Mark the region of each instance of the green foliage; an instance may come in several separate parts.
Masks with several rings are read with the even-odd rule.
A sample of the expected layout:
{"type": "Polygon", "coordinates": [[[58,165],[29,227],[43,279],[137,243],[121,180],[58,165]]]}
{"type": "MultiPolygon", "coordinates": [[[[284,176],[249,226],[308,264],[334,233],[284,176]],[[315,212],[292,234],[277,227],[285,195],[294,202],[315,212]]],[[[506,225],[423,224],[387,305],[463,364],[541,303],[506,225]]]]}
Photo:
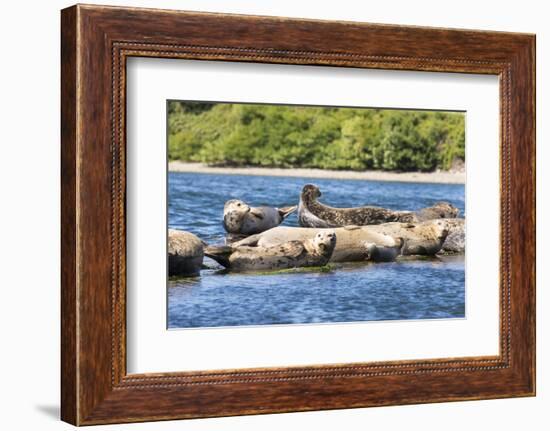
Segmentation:
{"type": "Polygon", "coordinates": [[[338,108],[211,103],[169,101],[168,106],[168,143],[170,160],[201,162],[213,165],[221,165],[281,167],[299,167],[329,169],[413,171],[432,171],[436,169],[449,169],[455,160],[464,160],[465,125],[463,113],[353,108],[338,108]]]}

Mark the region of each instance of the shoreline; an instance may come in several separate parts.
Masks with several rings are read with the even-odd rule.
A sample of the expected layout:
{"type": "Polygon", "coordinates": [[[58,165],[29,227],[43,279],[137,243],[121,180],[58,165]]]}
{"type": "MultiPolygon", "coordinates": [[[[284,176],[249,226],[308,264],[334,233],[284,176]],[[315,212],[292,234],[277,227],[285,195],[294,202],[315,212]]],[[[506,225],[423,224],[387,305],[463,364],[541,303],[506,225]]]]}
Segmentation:
{"type": "Polygon", "coordinates": [[[425,173],[423,172],[411,172],[361,171],[329,170],[306,168],[287,168],[241,167],[214,167],[201,163],[190,163],[178,161],[170,161],[168,165],[169,172],[239,175],[289,177],[324,178],[328,179],[359,180],[398,182],[449,184],[465,184],[466,176],[464,172],[454,172],[442,171],[425,173]]]}

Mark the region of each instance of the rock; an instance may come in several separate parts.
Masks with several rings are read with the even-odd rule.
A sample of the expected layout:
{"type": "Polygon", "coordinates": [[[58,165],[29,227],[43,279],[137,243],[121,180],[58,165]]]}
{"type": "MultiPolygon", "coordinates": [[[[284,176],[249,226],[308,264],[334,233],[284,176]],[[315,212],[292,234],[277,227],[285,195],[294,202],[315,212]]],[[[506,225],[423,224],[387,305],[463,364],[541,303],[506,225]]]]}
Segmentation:
{"type": "Polygon", "coordinates": [[[195,235],[189,232],[172,229],[168,230],[168,268],[169,276],[190,276],[199,275],[202,266],[204,255],[204,243],[195,235]]]}
{"type": "Polygon", "coordinates": [[[443,244],[440,254],[464,254],[465,252],[466,239],[465,224],[465,219],[461,218],[456,218],[454,219],[448,219],[444,220],[447,226],[449,232],[443,244]]]}

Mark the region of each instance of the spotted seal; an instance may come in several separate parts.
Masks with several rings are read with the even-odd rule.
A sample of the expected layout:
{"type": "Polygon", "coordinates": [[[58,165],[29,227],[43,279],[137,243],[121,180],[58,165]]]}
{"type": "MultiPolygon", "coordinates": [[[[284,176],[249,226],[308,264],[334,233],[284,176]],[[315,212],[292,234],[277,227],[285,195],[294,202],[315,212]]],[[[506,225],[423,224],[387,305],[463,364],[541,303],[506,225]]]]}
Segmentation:
{"type": "Polygon", "coordinates": [[[287,241],[280,244],[266,247],[258,246],[253,247],[240,245],[226,246],[214,246],[206,247],[205,254],[227,268],[238,271],[274,270],[301,267],[322,266],[328,263],[337,241],[334,232],[330,230],[318,232],[310,239],[287,241]]]}
{"type": "Polygon", "coordinates": [[[321,203],[317,200],[321,195],[320,189],[316,186],[312,184],[308,184],[303,187],[298,208],[298,216],[300,225],[304,227],[312,227],[321,228],[340,227],[348,225],[353,225],[360,226],[390,222],[412,222],[416,220],[414,213],[409,211],[395,211],[388,209],[372,206],[368,206],[353,208],[337,208],[328,206],[321,203]]]}
{"type": "Polygon", "coordinates": [[[409,211],[396,211],[389,209],[373,206],[367,206],[351,208],[337,208],[328,206],[321,203],[317,200],[321,195],[321,192],[317,186],[308,184],[303,187],[298,208],[298,216],[300,225],[304,227],[315,227],[320,228],[339,227],[351,225],[361,226],[381,224],[391,222],[402,222],[411,223],[430,219],[455,217],[458,213],[458,209],[449,203],[445,202],[438,202],[434,206],[423,209],[417,212],[409,211]]]}
{"type": "Polygon", "coordinates": [[[204,254],[203,249],[205,243],[192,233],[185,231],[170,229],[168,231],[168,270],[169,276],[191,276],[198,275],[202,266],[204,254]]]}
{"type": "Polygon", "coordinates": [[[433,206],[421,209],[415,213],[418,221],[423,221],[435,219],[452,219],[458,217],[459,213],[459,209],[454,206],[448,202],[436,202],[433,206]]]}
{"type": "Polygon", "coordinates": [[[226,202],[224,206],[224,213],[223,224],[226,231],[231,234],[242,234],[247,235],[256,234],[277,226],[290,214],[296,210],[296,206],[277,208],[264,206],[256,207],[251,207],[241,200],[233,199],[226,202]]]}
{"type": "Polygon", "coordinates": [[[234,246],[246,246],[273,247],[291,241],[303,241],[314,238],[319,232],[332,231],[336,234],[336,246],[329,261],[334,262],[373,261],[392,261],[400,254],[402,243],[401,239],[369,230],[364,227],[352,226],[332,229],[320,228],[307,228],[279,226],[259,234],[253,235],[235,243],[234,246]]]}

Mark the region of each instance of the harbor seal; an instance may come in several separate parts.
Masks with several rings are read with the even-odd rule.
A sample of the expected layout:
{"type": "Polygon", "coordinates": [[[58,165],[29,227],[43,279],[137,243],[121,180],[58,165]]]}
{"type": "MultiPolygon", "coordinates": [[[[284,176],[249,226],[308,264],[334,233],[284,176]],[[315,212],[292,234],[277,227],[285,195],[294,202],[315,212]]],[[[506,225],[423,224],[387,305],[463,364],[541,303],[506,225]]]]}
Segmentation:
{"type": "MultiPolygon", "coordinates": [[[[337,238],[336,246],[330,262],[345,262],[369,260],[376,261],[391,261],[400,255],[434,255],[440,251],[448,233],[447,220],[432,220],[415,224],[394,222],[377,225],[361,226],[347,226],[333,229],[337,238]]],[[[326,230],[326,228],[304,228],[280,226],[257,235],[253,235],[234,244],[236,245],[261,246],[265,247],[277,245],[292,240],[303,240],[311,237],[320,231],[326,230]]]]}
{"type": "Polygon", "coordinates": [[[321,228],[340,227],[348,225],[353,225],[360,226],[390,222],[412,222],[416,220],[414,213],[409,211],[395,211],[388,209],[372,206],[368,206],[353,208],[337,208],[328,206],[321,203],[317,200],[321,195],[320,190],[316,185],[308,184],[303,187],[298,208],[298,216],[300,225],[304,227],[312,227],[321,228]]]}
{"type": "Polygon", "coordinates": [[[199,274],[202,266],[204,254],[204,243],[196,236],[190,232],[172,229],[168,229],[168,270],[169,276],[194,276],[199,274]]]}
{"type": "Polygon", "coordinates": [[[363,226],[362,229],[402,239],[403,243],[401,251],[401,255],[424,255],[433,256],[441,250],[449,232],[447,220],[428,220],[428,221],[417,223],[405,223],[393,222],[377,225],[363,226]]]}
{"type": "Polygon", "coordinates": [[[328,206],[321,203],[317,200],[321,195],[321,192],[317,186],[310,184],[303,187],[298,208],[298,217],[300,225],[304,227],[315,227],[320,228],[339,227],[353,225],[359,226],[374,225],[392,222],[398,222],[413,223],[426,220],[440,218],[452,218],[458,215],[459,210],[451,204],[447,202],[438,202],[434,206],[422,209],[416,212],[410,211],[396,211],[384,208],[372,206],[367,206],[351,208],[337,208],[328,206]]]}
{"type": "Polygon", "coordinates": [[[296,206],[280,208],[276,208],[264,206],[258,207],[251,207],[241,200],[233,199],[226,202],[224,206],[224,213],[223,224],[226,231],[231,234],[242,234],[247,235],[256,234],[277,226],[290,214],[296,210],[296,206]]]}
{"type": "Polygon", "coordinates": [[[400,254],[402,243],[401,239],[355,226],[331,229],[321,228],[307,228],[279,226],[259,234],[253,235],[234,244],[236,246],[246,246],[273,247],[291,241],[304,241],[314,238],[319,232],[331,231],[336,234],[336,245],[329,262],[377,261],[392,261],[400,254]]]}
{"type": "Polygon", "coordinates": [[[328,230],[316,233],[313,237],[302,241],[298,240],[289,241],[276,245],[267,247],[257,246],[210,246],[205,249],[205,255],[215,260],[223,266],[232,270],[241,271],[273,270],[303,267],[322,266],[327,264],[333,252],[337,239],[333,231],[328,230]]]}
{"type": "Polygon", "coordinates": [[[447,219],[452,219],[458,217],[459,213],[459,209],[454,206],[448,202],[438,202],[430,207],[424,208],[416,212],[416,216],[418,221],[423,221],[442,218],[447,219]]]}

